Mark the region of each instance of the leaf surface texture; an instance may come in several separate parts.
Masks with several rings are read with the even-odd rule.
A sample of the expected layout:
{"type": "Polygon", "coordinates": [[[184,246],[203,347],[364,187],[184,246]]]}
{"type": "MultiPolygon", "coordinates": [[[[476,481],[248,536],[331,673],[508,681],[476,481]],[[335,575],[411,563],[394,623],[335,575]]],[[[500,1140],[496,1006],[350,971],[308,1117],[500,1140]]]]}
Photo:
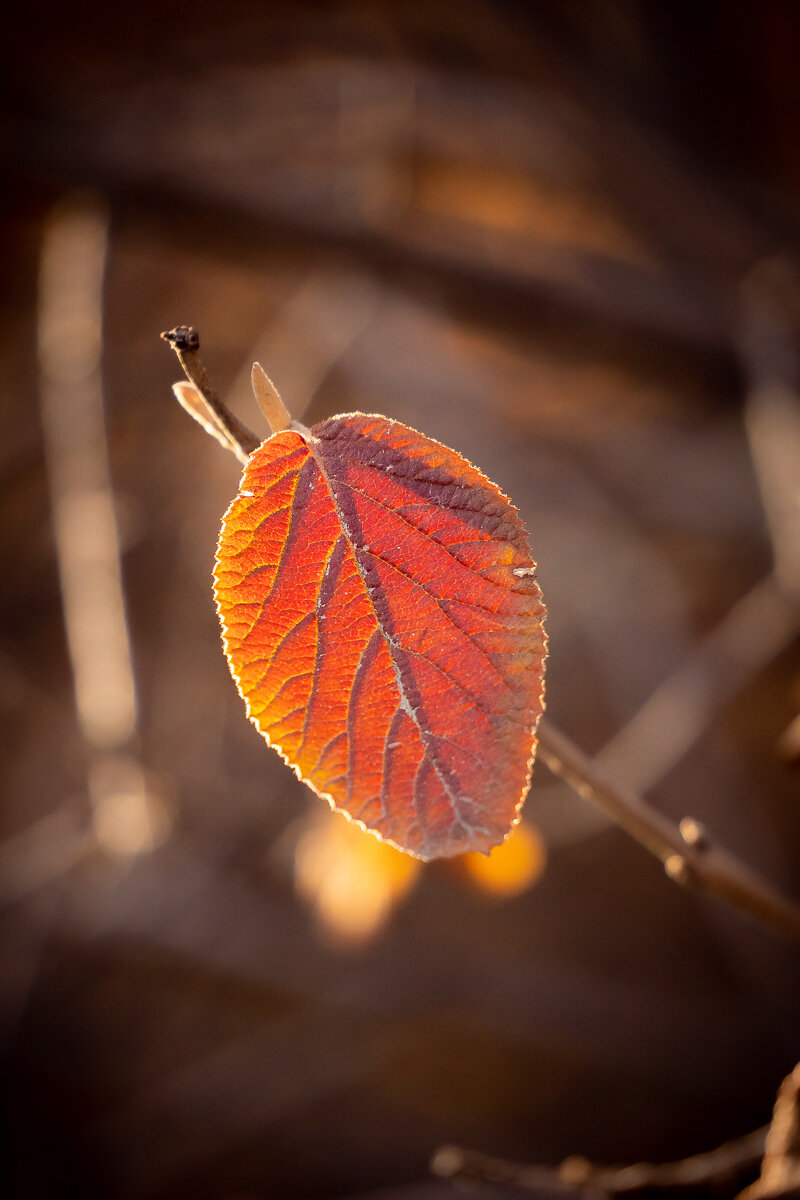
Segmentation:
{"type": "Polygon", "coordinates": [[[516,509],[498,489],[457,453],[401,424],[379,416],[346,413],[315,426],[308,437],[290,429],[270,437],[249,457],[238,493],[223,520],[215,570],[215,592],[228,662],[253,723],[305,782],[337,808],[398,847],[426,859],[488,849],[502,841],[517,818],[530,781],[536,726],[543,706],[544,612],[526,534],[516,509]]]}

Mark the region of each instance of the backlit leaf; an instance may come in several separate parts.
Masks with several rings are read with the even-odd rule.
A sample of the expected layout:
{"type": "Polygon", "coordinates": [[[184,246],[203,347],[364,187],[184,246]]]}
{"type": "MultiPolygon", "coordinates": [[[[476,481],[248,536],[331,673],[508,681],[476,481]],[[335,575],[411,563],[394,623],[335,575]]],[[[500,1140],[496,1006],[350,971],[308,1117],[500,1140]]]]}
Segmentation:
{"type": "Polygon", "coordinates": [[[502,841],[517,818],[528,787],[541,699],[545,652],[544,611],[525,532],[516,510],[493,484],[455,452],[401,424],[379,416],[350,414],[329,419],[305,434],[289,428],[269,438],[249,457],[238,493],[223,520],[215,572],[215,591],[228,661],[252,722],[305,782],[337,808],[398,847],[426,859],[491,848],[502,841]]]}

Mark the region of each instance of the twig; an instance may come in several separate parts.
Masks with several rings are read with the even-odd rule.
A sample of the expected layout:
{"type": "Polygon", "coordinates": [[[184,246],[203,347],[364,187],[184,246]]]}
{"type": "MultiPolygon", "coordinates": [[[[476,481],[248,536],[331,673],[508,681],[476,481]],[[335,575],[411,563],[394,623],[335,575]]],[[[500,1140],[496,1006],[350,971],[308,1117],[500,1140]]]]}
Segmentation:
{"type": "MultiPolygon", "coordinates": [[[[800,606],[800,398],[797,385],[798,361],[794,338],[798,310],[799,282],[791,265],[785,257],[764,260],[751,271],[741,290],[743,317],[742,359],[751,379],[745,410],[745,426],[773,549],[775,582],[800,606]]],[[[778,752],[788,764],[800,764],[800,719],[798,715],[778,741],[778,752]]]]}
{"type": "MultiPolygon", "coordinates": [[[[138,750],[138,712],[131,643],[126,617],[120,546],[105,420],[102,371],[103,287],[108,248],[108,212],[99,199],[76,192],[55,205],[45,224],[40,260],[37,320],[40,400],[54,539],[78,722],[87,749],[87,788],[92,810],[92,835],[105,850],[124,858],[152,849],[167,832],[159,804],[141,763],[138,750]]],[[[39,823],[20,845],[32,851],[18,863],[13,887],[34,889],[72,866],[92,837],[59,835],[59,822],[39,823]]]]}
{"type": "Polygon", "coordinates": [[[701,1190],[706,1195],[736,1186],[762,1166],[758,1180],[738,1195],[738,1200],[788,1200],[800,1193],[800,1064],[779,1088],[771,1124],[705,1153],[662,1164],[638,1163],[621,1167],[596,1165],[580,1156],[566,1158],[559,1167],[524,1164],[496,1158],[456,1146],[441,1146],[431,1161],[431,1172],[444,1178],[526,1191],[541,1197],[560,1196],[592,1200],[664,1192],[670,1195],[701,1190]]]}
{"type": "Polygon", "coordinates": [[[734,856],[713,843],[704,828],[692,818],[684,818],[678,825],[650,805],[636,793],[608,781],[590,759],[566,736],[545,719],[539,730],[539,755],[549,768],[582,797],[601,809],[605,814],[663,862],[667,874],[678,883],[694,886],[712,893],[735,908],[783,932],[800,938],[800,906],[779,892],[734,856]]]}
{"type": "Polygon", "coordinates": [[[65,197],[48,215],[41,250],[38,296],[38,343],[40,400],[56,552],[79,723],[89,744],[101,750],[117,750],[134,738],[137,720],[136,694],[125,609],[104,410],[102,370],[103,287],[108,247],[108,214],[100,200],[77,194],[65,197]]]}
{"type": "MultiPolygon", "coordinates": [[[[637,794],[607,781],[587,756],[566,736],[545,719],[539,730],[539,754],[551,771],[561,778],[583,798],[591,802],[663,862],[669,877],[684,885],[692,884],[714,894],[735,908],[780,931],[800,938],[800,906],[782,895],[732,855],[713,844],[701,825],[687,817],[677,827],[670,819],[651,807],[637,794]]],[[[212,410],[215,426],[218,422],[229,436],[231,451],[237,455],[248,447],[251,452],[258,444],[254,436],[232,415],[213,389],[197,357],[199,338],[195,330],[184,326],[161,335],[175,350],[187,375],[212,410]]]]}
{"type": "Polygon", "coordinates": [[[779,1090],[774,1108],[772,1121],[766,1136],[765,1148],[760,1178],[739,1196],[737,1200],[785,1200],[800,1195],[800,1063],[790,1075],[785,1078],[779,1090]]]}
{"type": "Polygon", "coordinates": [[[189,326],[178,326],[160,335],[174,350],[188,379],[212,414],[212,423],[227,434],[230,449],[242,463],[260,444],[259,439],[231,413],[211,383],[198,354],[200,343],[198,331],[189,326]]]}
{"type": "Polygon", "coordinates": [[[565,1182],[561,1180],[558,1168],[532,1164],[523,1164],[495,1158],[454,1145],[443,1145],[434,1153],[429,1169],[435,1176],[465,1184],[521,1190],[547,1200],[551,1197],[562,1197],[566,1200],[573,1200],[577,1196],[582,1200],[604,1200],[606,1193],[588,1183],[565,1182]]]}
{"type": "Polygon", "coordinates": [[[338,368],[346,366],[347,355],[374,317],[378,300],[376,287],[365,279],[348,271],[315,268],[294,288],[290,289],[276,312],[256,341],[249,359],[238,374],[229,394],[246,393],[251,382],[250,362],[269,362],[283,377],[292,379],[292,415],[296,427],[326,379],[338,368]]]}
{"type": "Polygon", "coordinates": [[[781,584],[775,572],[770,572],[741,597],[696,647],[690,656],[663,679],[627,724],[612,737],[596,757],[597,766],[641,793],[652,789],[697,742],[723,704],[755,674],[787,648],[800,630],[800,595],[791,595],[781,584]]]}
{"type": "Polygon", "coordinates": [[[433,1173],[441,1177],[516,1188],[535,1193],[560,1194],[587,1200],[591,1198],[628,1196],[642,1191],[674,1193],[702,1188],[707,1191],[726,1183],[735,1182],[756,1170],[764,1153],[767,1131],[766,1126],[708,1152],[665,1164],[638,1163],[622,1167],[598,1166],[581,1157],[568,1157],[558,1168],[516,1163],[453,1146],[444,1146],[435,1153],[431,1166],[433,1173]]]}

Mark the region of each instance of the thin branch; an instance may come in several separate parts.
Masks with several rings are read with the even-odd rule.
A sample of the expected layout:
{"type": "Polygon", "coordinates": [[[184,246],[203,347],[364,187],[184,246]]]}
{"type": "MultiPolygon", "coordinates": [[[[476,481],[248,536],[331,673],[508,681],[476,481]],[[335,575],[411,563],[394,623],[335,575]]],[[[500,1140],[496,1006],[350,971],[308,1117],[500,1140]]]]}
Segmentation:
{"type": "MultiPolygon", "coordinates": [[[[211,384],[206,371],[198,355],[200,343],[198,331],[189,326],[178,326],[160,335],[174,350],[187,377],[212,414],[211,423],[223,429],[230,443],[228,447],[241,462],[246,462],[247,458],[260,444],[259,440],[228,408],[211,384]]],[[[206,428],[206,423],[201,420],[201,424],[206,428]]],[[[187,408],[196,419],[195,413],[187,408]]]]}
{"type": "Polygon", "coordinates": [[[715,895],[740,911],[784,933],[800,938],[800,906],[783,895],[730,853],[713,843],[705,829],[691,817],[684,818],[679,825],[652,807],[640,795],[608,781],[593,762],[565,735],[545,719],[539,730],[539,755],[553,773],[565,781],[577,794],[597,807],[663,862],[667,874],[678,883],[695,886],[715,895]]]}
{"type": "MultiPolygon", "coordinates": [[[[597,807],[663,862],[667,874],[676,882],[707,890],[737,909],[778,930],[800,938],[800,906],[778,892],[736,858],[713,843],[699,822],[687,817],[678,825],[646,803],[638,794],[607,781],[589,758],[566,736],[545,719],[539,729],[539,754],[551,771],[565,781],[577,794],[597,807]]],[[[193,328],[183,326],[161,335],[176,352],[189,379],[212,411],[214,428],[208,431],[220,440],[218,426],[228,434],[229,449],[236,455],[252,452],[258,444],[254,436],[229,411],[210,384],[197,355],[199,336],[193,328]]]]}
{"type": "Polygon", "coordinates": [[[785,1078],[779,1090],[773,1112],[772,1121],[766,1136],[765,1150],[759,1179],[749,1188],[740,1194],[737,1200],[785,1200],[800,1195],[800,1063],[792,1073],[785,1078]]]}
{"type": "Polygon", "coordinates": [[[652,789],[681,760],[702,735],[724,703],[791,644],[800,629],[800,594],[791,595],[781,584],[775,572],[770,572],[741,597],[694,649],[691,655],[662,680],[626,725],[619,729],[596,756],[597,765],[614,777],[622,777],[628,786],[641,793],[652,789]]]}
{"type": "Polygon", "coordinates": [[[167,833],[158,801],[143,768],[137,748],[138,712],[131,640],[126,617],[120,543],[105,417],[102,370],[104,278],[108,253],[108,212],[101,199],[73,192],[54,206],[45,223],[39,267],[37,321],[40,401],[54,539],[78,723],[87,748],[87,789],[92,811],[91,835],[59,836],[59,822],[40,823],[20,845],[31,851],[18,866],[16,886],[38,887],[74,865],[93,837],[102,848],[124,858],[151,850],[167,833]]]}
{"type": "Polygon", "coordinates": [[[568,1157],[558,1168],[516,1163],[453,1146],[442,1146],[434,1156],[431,1166],[433,1173],[441,1177],[519,1189],[533,1193],[597,1200],[602,1197],[622,1197],[645,1191],[674,1193],[701,1189],[710,1191],[724,1184],[735,1183],[756,1171],[764,1153],[767,1131],[765,1127],[736,1140],[724,1144],[708,1152],[665,1164],[638,1163],[622,1167],[598,1166],[581,1157],[568,1157]]]}
{"type": "Polygon", "coordinates": [[[669,1195],[702,1191],[703,1196],[738,1187],[761,1166],[761,1173],[757,1181],[738,1194],[737,1200],[787,1200],[800,1194],[800,1064],[784,1080],[778,1092],[771,1124],[707,1152],[663,1164],[638,1163],[622,1167],[597,1165],[579,1156],[567,1158],[557,1167],[517,1163],[454,1146],[441,1146],[431,1161],[431,1172],[443,1178],[524,1191],[542,1198],[557,1197],[574,1200],[597,1200],[663,1192],[669,1195]]]}

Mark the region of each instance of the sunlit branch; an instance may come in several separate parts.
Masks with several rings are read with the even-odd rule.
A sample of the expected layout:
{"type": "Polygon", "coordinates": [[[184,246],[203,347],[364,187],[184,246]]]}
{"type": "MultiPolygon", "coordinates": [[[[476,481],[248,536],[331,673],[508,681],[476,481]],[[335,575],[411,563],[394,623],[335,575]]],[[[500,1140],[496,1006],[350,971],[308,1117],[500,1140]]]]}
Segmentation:
{"type": "Polygon", "coordinates": [[[206,430],[222,441],[217,430],[221,430],[227,437],[228,447],[243,464],[260,443],[259,439],[231,413],[211,383],[198,354],[200,345],[199,334],[191,326],[179,326],[160,334],[175,352],[188,379],[211,414],[204,421],[193,408],[184,404],[183,398],[178,397],[190,413],[206,430]],[[214,426],[213,430],[208,428],[208,424],[214,426]]]}
{"type": "Polygon", "coordinates": [[[572,1156],[556,1167],[511,1162],[454,1146],[442,1146],[433,1157],[432,1170],[439,1177],[500,1187],[508,1187],[549,1196],[579,1197],[583,1200],[599,1200],[603,1197],[621,1197],[644,1191],[649,1194],[662,1191],[670,1195],[703,1187],[710,1190],[754,1172],[764,1153],[767,1129],[763,1127],[735,1141],[726,1143],[709,1152],[662,1164],[638,1163],[621,1167],[611,1167],[594,1164],[583,1158],[572,1156]]]}
{"type": "Polygon", "coordinates": [[[695,819],[686,816],[678,825],[650,805],[637,793],[612,783],[569,738],[545,719],[539,730],[539,757],[582,798],[593,804],[663,862],[667,874],[678,883],[708,891],[737,909],[785,933],[800,937],[800,906],[784,896],[734,856],[717,845],[695,819]]]}

